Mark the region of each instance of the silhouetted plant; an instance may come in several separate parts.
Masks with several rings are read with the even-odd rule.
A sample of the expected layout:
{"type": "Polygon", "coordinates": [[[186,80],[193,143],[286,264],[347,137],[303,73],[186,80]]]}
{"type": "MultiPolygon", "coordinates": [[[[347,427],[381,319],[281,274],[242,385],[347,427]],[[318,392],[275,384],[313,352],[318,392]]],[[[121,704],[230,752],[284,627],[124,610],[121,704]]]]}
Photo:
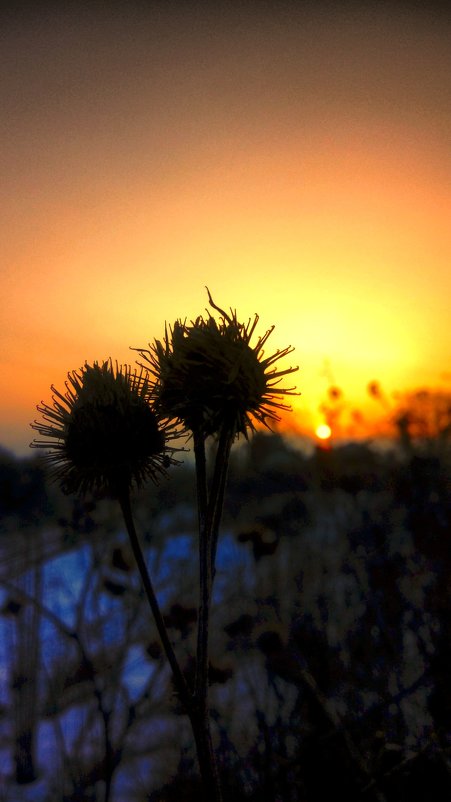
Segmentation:
{"type": "MultiPolygon", "coordinates": [[[[271,328],[252,345],[251,341],[258,322],[258,315],[246,324],[240,323],[234,310],[229,314],[216,306],[208,292],[210,307],[220,314],[219,322],[209,313],[188,325],[180,320],[166,330],[163,342],[158,340],[148,349],[137,349],[144,363],[139,372],[107,362],[88,365],[68,375],[65,394],[53,388],[53,403],[37,406],[43,420],[31,424],[41,437],[32,443],[33,447],[47,450],[46,458],[54,477],[66,492],[84,495],[89,492],[108,494],[119,502],[136,562],[165,653],[172,670],[174,684],[181,703],[190,720],[196,745],[205,799],[209,802],[220,802],[221,795],[211,734],[208,695],[209,683],[230,676],[228,669],[213,668],[209,659],[209,623],[217,544],[231,447],[236,437],[241,434],[247,437],[258,422],[268,427],[278,419],[278,410],[289,409],[279,399],[295,390],[278,386],[281,378],[298,368],[276,369],[276,362],[293,350],[289,347],[266,358],[262,351],[271,333],[271,328]],[[161,612],[134,524],[130,496],[131,487],[142,487],[149,479],[155,482],[175,463],[176,448],[169,444],[184,431],[192,435],[196,465],[199,538],[199,607],[197,616],[190,610],[174,604],[166,616],[161,612]],[[182,668],[168,633],[168,627],[184,631],[196,618],[198,622],[196,655],[186,670],[182,668]],[[217,442],[210,482],[207,477],[206,440],[212,437],[217,442]]],[[[107,750],[102,765],[97,767],[102,777],[107,776],[105,799],[109,798],[112,772],[117,764],[117,756],[107,750]]],[[[127,593],[127,584],[104,577],[103,589],[115,598],[127,593]]]]}

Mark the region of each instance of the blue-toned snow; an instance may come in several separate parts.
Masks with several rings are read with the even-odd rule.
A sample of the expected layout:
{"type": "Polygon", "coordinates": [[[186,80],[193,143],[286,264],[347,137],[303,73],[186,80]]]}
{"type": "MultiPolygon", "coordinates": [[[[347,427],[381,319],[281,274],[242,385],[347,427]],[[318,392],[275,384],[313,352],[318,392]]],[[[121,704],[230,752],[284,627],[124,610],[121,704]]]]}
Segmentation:
{"type": "MultiPolygon", "coordinates": [[[[94,576],[91,571],[93,558],[91,546],[86,544],[73,551],[62,554],[44,563],[42,578],[42,605],[50,613],[40,617],[41,664],[46,671],[46,666],[59,656],[63,658],[67,647],[67,634],[76,627],[77,605],[84,599],[84,621],[89,621],[91,609],[94,616],[105,615],[101,633],[104,642],[113,642],[120,633],[122,606],[121,600],[99,591],[98,587],[87,586],[87,577],[94,576]],[[52,616],[62,623],[59,627],[52,616]]],[[[183,533],[178,535],[168,534],[163,547],[158,553],[150,548],[145,555],[162,609],[177,599],[177,582],[181,571],[188,571],[197,586],[198,569],[197,538],[190,534],[183,533]]],[[[226,583],[230,583],[231,571],[240,573],[251,584],[253,580],[252,559],[249,550],[238,546],[232,534],[224,531],[219,540],[213,603],[218,605],[223,597],[226,583]]],[[[122,669],[122,680],[132,702],[140,695],[154,669],[140,645],[131,645],[122,669]]],[[[17,621],[7,616],[0,616],[0,704],[8,704],[10,698],[11,658],[14,653],[17,621]]],[[[58,746],[55,740],[55,720],[45,720],[40,723],[37,741],[37,762],[40,767],[52,766],[58,746]]],[[[59,715],[59,726],[69,752],[71,740],[75,737],[86,714],[82,705],[74,705],[59,715]]],[[[45,783],[42,779],[20,790],[20,798],[14,799],[6,795],[1,797],[10,802],[40,802],[46,799],[45,783]]],[[[0,747],[0,794],[2,790],[2,779],[14,772],[10,750],[0,747]]],[[[0,590],[0,607],[11,594],[0,590]]],[[[197,599],[197,588],[193,587],[193,598],[197,599]]]]}

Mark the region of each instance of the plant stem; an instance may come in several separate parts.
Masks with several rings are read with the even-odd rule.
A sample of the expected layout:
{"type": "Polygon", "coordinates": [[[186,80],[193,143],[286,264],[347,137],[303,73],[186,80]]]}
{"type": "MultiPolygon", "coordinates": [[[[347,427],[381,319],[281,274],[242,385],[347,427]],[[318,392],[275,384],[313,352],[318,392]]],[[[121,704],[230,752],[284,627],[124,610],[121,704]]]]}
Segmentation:
{"type": "Polygon", "coordinates": [[[196,474],[196,482],[197,496],[199,532],[204,533],[207,521],[208,496],[207,489],[206,464],[205,445],[205,440],[202,434],[197,433],[193,433],[196,474]]]}
{"type": "Polygon", "coordinates": [[[200,772],[202,780],[204,802],[222,802],[222,796],[217,768],[216,759],[211,736],[209,711],[208,704],[205,708],[190,718],[195,740],[200,772]]]}
{"type": "Polygon", "coordinates": [[[212,543],[211,522],[208,516],[208,500],[206,471],[205,440],[202,434],[193,432],[196,469],[199,533],[199,607],[197,641],[195,693],[196,714],[191,720],[196,743],[200,769],[204,787],[205,799],[209,802],[221,802],[221,794],[214,750],[211,735],[208,697],[209,677],[209,624],[213,577],[211,555],[212,543]]]}
{"type": "Polygon", "coordinates": [[[208,502],[206,471],[205,443],[203,438],[195,436],[195,446],[199,535],[200,588],[195,693],[191,693],[176,656],[168,635],[135,528],[128,491],[122,491],[117,495],[134,555],[148,601],[151,608],[163,647],[173,673],[175,685],[181,701],[190,720],[196,746],[205,802],[222,802],[222,798],[211,735],[208,696],[208,665],[209,621],[214,563],[212,552],[213,526],[218,529],[224,489],[220,472],[212,485],[211,506],[208,502]]]}
{"type": "Polygon", "coordinates": [[[211,534],[211,569],[213,580],[215,573],[215,567],[217,546],[219,533],[219,529],[223,508],[225,490],[227,477],[230,453],[234,437],[229,427],[225,425],[221,431],[216,457],[215,468],[212,483],[208,513],[208,524],[211,534]]]}
{"type": "Polygon", "coordinates": [[[181,700],[188,714],[192,711],[192,698],[185,678],[181,670],[167,632],[158,602],[150,577],[135,527],[131,509],[129,493],[125,491],[120,494],[118,498],[134,555],[144,588],[157,628],[164,650],[172,670],[177,691],[181,700]]]}
{"type": "Polygon", "coordinates": [[[208,660],[209,620],[211,601],[212,580],[210,552],[211,546],[211,538],[209,533],[207,515],[207,496],[206,473],[205,442],[202,434],[194,433],[194,439],[198,508],[199,536],[199,604],[196,666],[195,697],[199,711],[207,707],[208,671],[208,660]]]}

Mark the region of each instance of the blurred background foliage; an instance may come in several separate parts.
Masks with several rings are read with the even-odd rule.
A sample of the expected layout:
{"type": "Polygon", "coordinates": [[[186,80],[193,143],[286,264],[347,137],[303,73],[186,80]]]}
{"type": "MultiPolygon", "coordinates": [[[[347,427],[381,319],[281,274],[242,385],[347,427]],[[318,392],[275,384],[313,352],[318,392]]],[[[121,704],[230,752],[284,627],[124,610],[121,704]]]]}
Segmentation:
{"type": "MultiPolygon", "coordinates": [[[[343,440],[338,435],[345,405],[340,388],[331,387],[322,411],[336,438],[306,450],[282,435],[258,433],[247,443],[238,443],[232,454],[214,593],[210,675],[212,714],[225,802],[318,802],[341,795],[349,801],[414,802],[451,799],[451,563],[450,396],[422,390],[388,401],[375,381],[368,391],[385,410],[392,434],[384,441],[343,440]]],[[[191,732],[178,701],[141,588],[116,505],[108,499],[73,500],[48,483],[40,459],[22,459],[0,452],[0,800],[62,802],[193,802],[200,794],[191,732]]],[[[135,496],[135,517],[171,636],[187,675],[195,669],[192,658],[197,616],[197,554],[193,464],[189,459],[171,471],[170,480],[135,496]]]]}

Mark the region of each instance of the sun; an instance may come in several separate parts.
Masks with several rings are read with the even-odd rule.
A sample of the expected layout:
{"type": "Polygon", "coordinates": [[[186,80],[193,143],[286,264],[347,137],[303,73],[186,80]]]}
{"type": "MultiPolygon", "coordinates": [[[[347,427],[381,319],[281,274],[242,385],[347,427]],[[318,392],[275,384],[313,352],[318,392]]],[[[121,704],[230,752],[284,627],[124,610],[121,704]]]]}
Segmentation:
{"type": "Polygon", "coordinates": [[[318,425],[316,429],[316,435],[319,439],[324,440],[326,440],[330,438],[332,433],[331,429],[329,425],[323,423],[323,424],[318,425]]]}

